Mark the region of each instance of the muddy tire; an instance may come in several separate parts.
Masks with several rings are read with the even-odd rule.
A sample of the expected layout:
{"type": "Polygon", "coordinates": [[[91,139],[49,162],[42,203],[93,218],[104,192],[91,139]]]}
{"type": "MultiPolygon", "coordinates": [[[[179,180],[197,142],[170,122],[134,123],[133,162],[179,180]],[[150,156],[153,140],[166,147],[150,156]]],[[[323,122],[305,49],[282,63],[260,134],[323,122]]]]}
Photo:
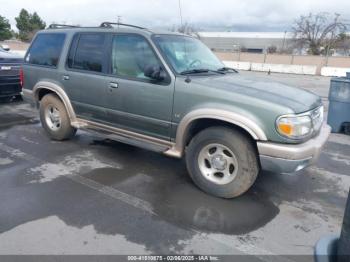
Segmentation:
{"type": "Polygon", "coordinates": [[[225,198],[231,198],[236,197],[244,193],[252,186],[256,179],[259,172],[259,164],[256,150],[251,140],[244,134],[237,130],[224,127],[212,127],[202,131],[192,139],[186,151],[186,162],[188,171],[195,184],[204,191],[215,196],[225,198]]]}
{"type": "Polygon", "coordinates": [[[65,107],[62,101],[54,94],[47,94],[41,99],[40,104],[40,117],[41,123],[48,135],[51,139],[60,141],[69,139],[73,137],[76,133],[76,129],[71,126],[69,116],[65,107]]]}

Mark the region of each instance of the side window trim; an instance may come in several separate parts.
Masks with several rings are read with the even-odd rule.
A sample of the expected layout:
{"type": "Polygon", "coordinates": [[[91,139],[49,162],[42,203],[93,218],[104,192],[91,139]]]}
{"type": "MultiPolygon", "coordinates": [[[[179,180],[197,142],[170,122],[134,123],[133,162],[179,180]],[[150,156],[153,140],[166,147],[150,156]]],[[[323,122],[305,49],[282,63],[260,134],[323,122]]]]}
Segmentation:
{"type": "Polygon", "coordinates": [[[77,48],[77,44],[79,37],[80,39],[80,34],[78,33],[74,33],[70,39],[69,47],[68,50],[66,54],[65,63],[65,70],[72,69],[69,65],[69,61],[71,53],[72,52],[73,52],[72,59],[72,63],[73,63],[75,56],[75,55],[77,48]],[[74,49],[74,50],[71,49],[75,48],[74,49]]]}
{"type": "Polygon", "coordinates": [[[171,78],[169,73],[163,63],[150,41],[144,36],[140,34],[136,33],[123,33],[125,32],[120,33],[116,32],[118,33],[112,33],[108,48],[109,52],[108,53],[108,65],[107,72],[109,76],[116,78],[124,79],[126,80],[142,82],[151,84],[162,85],[167,85],[171,84],[171,78]],[[112,66],[113,64],[112,60],[113,46],[113,38],[118,36],[138,36],[145,40],[155,57],[159,63],[159,64],[166,74],[167,76],[165,80],[160,82],[154,81],[150,79],[144,79],[136,77],[134,77],[122,76],[117,74],[113,74],[112,66]]]}
{"type": "Polygon", "coordinates": [[[72,37],[70,42],[70,46],[66,56],[65,67],[66,70],[75,72],[98,75],[109,76],[108,61],[107,62],[109,55],[109,44],[111,40],[110,33],[106,32],[76,32],[72,37]],[[71,67],[69,67],[68,63],[70,52],[73,47],[75,39],[76,36],[77,38],[74,50],[72,62],[72,66],[74,63],[79,43],[81,36],[85,34],[101,34],[105,35],[106,39],[105,40],[105,46],[103,54],[103,57],[102,72],[79,69],[71,67]]]}
{"type": "Polygon", "coordinates": [[[79,34],[77,34],[73,37],[75,37],[76,35],[77,39],[76,40],[73,38],[71,45],[72,43],[72,45],[75,44],[73,53],[72,62],[72,67],[73,69],[74,64],[77,51],[77,50],[81,36],[80,32],[79,34]],[[76,42],[74,42],[75,40],[76,42]]]}

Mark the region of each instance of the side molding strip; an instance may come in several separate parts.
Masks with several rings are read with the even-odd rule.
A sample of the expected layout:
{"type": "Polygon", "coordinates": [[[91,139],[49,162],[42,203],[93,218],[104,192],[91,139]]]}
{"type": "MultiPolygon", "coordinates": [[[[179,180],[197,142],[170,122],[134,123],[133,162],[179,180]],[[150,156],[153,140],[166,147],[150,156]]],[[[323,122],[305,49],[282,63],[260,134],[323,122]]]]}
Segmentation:
{"type": "Polygon", "coordinates": [[[100,123],[95,122],[81,119],[77,118],[78,123],[83,127],[89,129],[89,128],[103,131],[108,132],[119,135],[129,138],[136,139],[147,143],[165,147],[170,148],[171,148],[175,145],[172,142],[145,135],[127,130],[114,127],[100,123]]]}

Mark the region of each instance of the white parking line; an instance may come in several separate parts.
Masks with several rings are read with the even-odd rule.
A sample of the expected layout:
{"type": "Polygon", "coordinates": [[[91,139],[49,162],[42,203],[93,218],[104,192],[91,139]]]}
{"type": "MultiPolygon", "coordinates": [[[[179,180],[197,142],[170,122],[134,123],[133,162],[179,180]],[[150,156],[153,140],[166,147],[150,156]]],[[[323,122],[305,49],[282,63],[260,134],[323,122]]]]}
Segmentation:
{"type": "Polygon", "coordinates": [[[118,190],[112,187],[106,186],[99,183],[95,181],[79,175],[69,175],[64,176],[78,183],[86,186],[99,192],[109,196],[115,199],[123,202],[138,209],[145,211],[153,215],[156,215],[153,210],[153,208],[151,204],[141,199],[118,190]]]}

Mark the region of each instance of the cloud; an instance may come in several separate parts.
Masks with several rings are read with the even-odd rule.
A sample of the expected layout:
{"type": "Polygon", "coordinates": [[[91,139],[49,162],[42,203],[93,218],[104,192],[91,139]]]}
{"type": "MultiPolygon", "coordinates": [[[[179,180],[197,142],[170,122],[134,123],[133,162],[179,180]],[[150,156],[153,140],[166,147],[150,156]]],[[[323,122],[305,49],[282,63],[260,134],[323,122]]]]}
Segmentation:
{"type": "MultiPolygon", "coordinates": [[[[59,23],[69,23],[85,25],[97,25],[103,21],[116,21],[118,16],[122,16],[122,21],[126,23],[133,23],[148,27],[171,27],[180,23],[179,9],[178,0],[56,0],[42,1],[18,0],[14,1],[0,0],[0,15],[7,17],[13,26],[15,25],[14,17],[17,16],[21,8],[24,8],[31,12],[35,11],[48,23],[56,22],[59,23]]],[[[299,15],[311,12],[316,12],[327,11],[332,13],[336,12],[342,14],[343,18],[350,17],[350,1],[346,0],[321,1],[319,0],[297,0],[293,1],[281,0],[266,0],[262,1],[254,0],[199,0],[181,0],[182,8],[183,20],[198,26],[203,29],[216,27],[237,29],[244,28],[251,30],[258,29],[267,30],[271,29],[275,30],[285,30],[299,15]]]]}

